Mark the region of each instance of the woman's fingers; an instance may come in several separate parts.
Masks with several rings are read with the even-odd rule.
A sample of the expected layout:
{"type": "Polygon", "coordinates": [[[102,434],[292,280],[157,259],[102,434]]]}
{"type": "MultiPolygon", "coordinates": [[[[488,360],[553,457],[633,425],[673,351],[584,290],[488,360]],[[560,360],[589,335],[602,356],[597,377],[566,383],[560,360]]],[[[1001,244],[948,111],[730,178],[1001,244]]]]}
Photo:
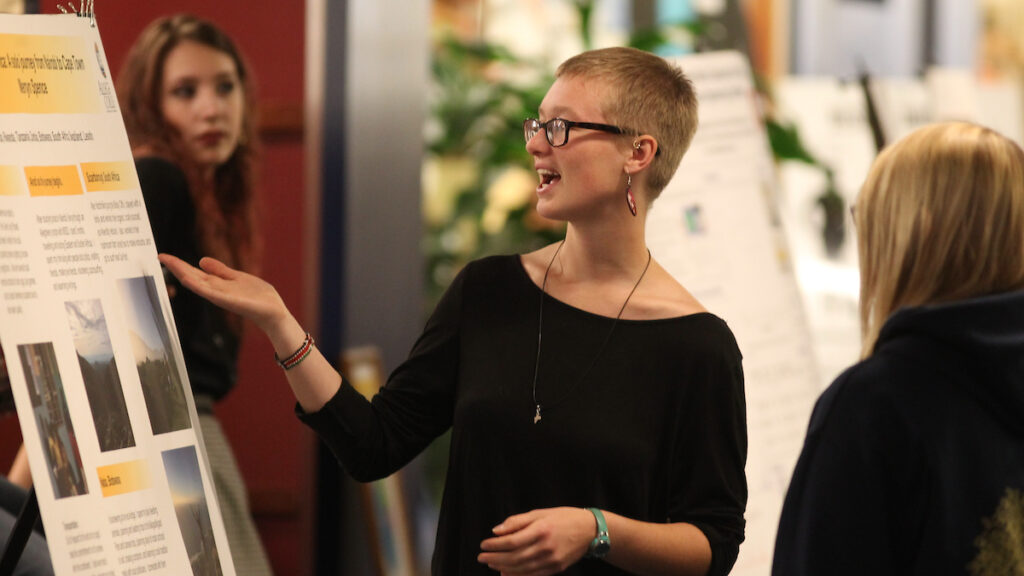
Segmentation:
{"type": "Polygon", "coordinates": [[[184,285],[191,288],[207,273],[196,268],[173,255],[161,253],[157,257],[163,265],[184,285]]]}
{"type": "Polygon", "coordinates": [[[183,273],[189,265],[177,257],[170,254],[163,253],[159,253],[158,258],[161,263],[177,277],[180,279],[180,273],[183,273]]]}
{"type": "Polygon", "coordinates": [[[591,538],[590,531],[594,530],[592,516],[584,509],[568,507],[541,509],[511,516],[493,529],[495,536],[482,541],[478,560],[493,569],[508,574],[554,574],[560,572],[582,557],[591,538]]]}
{"type": "Polygon", "coordinates": [[[199,267],[204,271],[215,276],[229,280],[237,278],[240,272],[212,257],[202,257],[199,263],[199,267]]]}
{"type": "Polygon", "coordinates": [[[272,285],[256,276],[234,269],[214,258],[208,257],[202,258],[197,268],[173,256],[166,254],[159,254],[160,260],[183,285],[214,304],[251,320],[264,331],[274,325],[276,321],[289,315],[287,308],[272,285]]]}

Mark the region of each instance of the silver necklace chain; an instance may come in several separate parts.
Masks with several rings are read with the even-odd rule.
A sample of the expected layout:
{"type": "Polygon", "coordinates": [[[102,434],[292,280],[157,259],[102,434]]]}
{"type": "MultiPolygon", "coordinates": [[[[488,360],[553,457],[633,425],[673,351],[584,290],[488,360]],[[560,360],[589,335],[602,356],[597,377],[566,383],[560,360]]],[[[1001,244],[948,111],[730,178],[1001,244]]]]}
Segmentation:
{"type": "MultiPolygon", "coordinates": [[[[564,239],[559,245],[548,264],[544,274],[541,288],[542,292],[539,310],[538,325],[537,350],[532,388],[532,399],[536,410],[532,423],[536,424],[541,421],[542,404],[537,400],[537,386],[540,360],[541,356],[542,330],[544,301],[546,294],[546,286],[550,270],[564,243],[564,239]]],[[[593,360],[574,385],[570,387],[570,391],[579,384],[596,364],[608,343],[617,324],[630,300],[646,273],[651,262],[651,254],[649,248],[647,252],[648,258],[643,270],[617,313],[605,338],[593,360]]]]}

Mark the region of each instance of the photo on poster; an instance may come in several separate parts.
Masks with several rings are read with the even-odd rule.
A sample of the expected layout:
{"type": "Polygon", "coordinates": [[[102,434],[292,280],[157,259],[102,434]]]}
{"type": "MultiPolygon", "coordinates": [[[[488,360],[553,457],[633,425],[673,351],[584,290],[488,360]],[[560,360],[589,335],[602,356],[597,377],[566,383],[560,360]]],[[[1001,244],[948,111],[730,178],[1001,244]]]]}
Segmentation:
{"type": "Polygon", "coordinates": [[[105,316],[99,299],[65,302],[65,307],[95,427],[100,448],[103,452],[135,446],[135,440],[110,339],[105,316]]]}
{"type": "Polygon", "coordinates": [[[207,501],[203,487],[196,450],[193,445],[162,452],[163,461],[179,527],[190,562],[194,576],[221,576],[222,572],[207,501]]]}
{"type": "Polygon", "coordinates": [[[25,376],[34,416],[44,454],[48,464],[47,469],[56,499],[85,494],[87,490],[82,461],[74,428],[68,411],[67,402],[53,344],[48,342],[17,346],[25,376]]]}
{"type": "Polygon", "coordinates": [[[191,428],[191,424],[184,389],[184,381],[178,370],[167,322],[161,309],[154,276],[143,276],[118,280],[118,285],[132,348],[153,433],[155,435],[191,428]]]}

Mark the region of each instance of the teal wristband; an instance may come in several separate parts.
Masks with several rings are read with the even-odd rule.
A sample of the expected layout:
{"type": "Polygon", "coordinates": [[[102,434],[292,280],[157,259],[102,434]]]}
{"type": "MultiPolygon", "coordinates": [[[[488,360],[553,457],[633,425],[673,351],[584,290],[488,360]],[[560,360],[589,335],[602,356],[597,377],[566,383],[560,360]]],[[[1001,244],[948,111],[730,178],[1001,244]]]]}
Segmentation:
{"type": "Polygon", "coordinates": [[[590,543],[586,556],[591,558],[602,559],[606,556],[610,549],[610,540],[607,525],[602,511],[597,508],[591,507],[586,509],[592,513],[596,521],[597,529],[597,535],[590,543]]]}

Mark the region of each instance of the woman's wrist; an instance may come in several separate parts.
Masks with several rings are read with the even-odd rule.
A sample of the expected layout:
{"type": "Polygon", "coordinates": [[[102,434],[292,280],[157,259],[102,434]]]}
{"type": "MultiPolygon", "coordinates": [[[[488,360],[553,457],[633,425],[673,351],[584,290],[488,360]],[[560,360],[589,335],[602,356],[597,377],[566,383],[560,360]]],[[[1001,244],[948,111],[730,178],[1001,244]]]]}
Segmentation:
{"type": "Polygon", "coordinates": [[[275,359],[280,367],[286,371],[293,369],[305,360],[312,352],[315,343],[309,332],[306,332],[303,342],[295,351],[288,355],[283,357],[275,353],[275,359]]]}
{"type": "Polygon", "coordinates": [[[292,354],[304,343],[307,333],[298,321],[290,314],[286,313],[284,316],[262,328],[270,341],[278,358],[286,358],[292,354]]]}
{"type": "Polygon", "coordinates": [[[604,559],[610,549],[611,544],[608,527],[603,512],[597,508],[591,507],[585,509],[592,514],[595,522],[595,536],[589,543],[585,556],[598,559],[604,559]]]}

